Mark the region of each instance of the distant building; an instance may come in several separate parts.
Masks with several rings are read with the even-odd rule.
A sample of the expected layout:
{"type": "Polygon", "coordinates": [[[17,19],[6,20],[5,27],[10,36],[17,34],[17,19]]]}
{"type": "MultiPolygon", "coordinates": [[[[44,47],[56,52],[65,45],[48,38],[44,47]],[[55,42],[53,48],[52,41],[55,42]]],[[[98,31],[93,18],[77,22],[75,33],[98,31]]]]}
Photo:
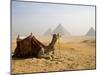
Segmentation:
{"type": "Polygon", "coordinates": [[[52,32],[51,28],[50,28],[43,34],[46,36],[51,36],[52,32]]]}
{"type": "Polygon", "coordinates": [[[61,35],[66,36],[70,36],[70,34],[60,23],[52,32],[52,34],[56,34],[59,33],[61,35]]]}
{"type": "Polygon", "coordinates": [[[91,27],[86,34],[86,36],[95,36],[95,31],[93,27],[91,27]]]}

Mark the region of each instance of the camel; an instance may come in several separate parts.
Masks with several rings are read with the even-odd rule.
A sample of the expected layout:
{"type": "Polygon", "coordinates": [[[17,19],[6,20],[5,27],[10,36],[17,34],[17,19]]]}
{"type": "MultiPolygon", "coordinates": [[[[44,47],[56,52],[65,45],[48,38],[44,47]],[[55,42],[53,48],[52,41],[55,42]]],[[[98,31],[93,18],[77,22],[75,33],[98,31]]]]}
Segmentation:
{"type": "Polygon", "coordinates": [[[16,43],[17,43],[17,45],[15,49],[14,53],[12,57],[21,58],[27,58],[34,57],[41,58],[45,56],[45,55],[49,55],[51,54],[49,53],[54,54],[54,49],[55,51],[54,46],[57,40],[59,35],[57,34],[53,34],[53,36],[52,40],[47,46],[42,43],[38,40],[36,39],[34,35],[32,35],[32,32],[29,36],[23,39],[21,39],[19,35],[18,35],[16,43]]]}

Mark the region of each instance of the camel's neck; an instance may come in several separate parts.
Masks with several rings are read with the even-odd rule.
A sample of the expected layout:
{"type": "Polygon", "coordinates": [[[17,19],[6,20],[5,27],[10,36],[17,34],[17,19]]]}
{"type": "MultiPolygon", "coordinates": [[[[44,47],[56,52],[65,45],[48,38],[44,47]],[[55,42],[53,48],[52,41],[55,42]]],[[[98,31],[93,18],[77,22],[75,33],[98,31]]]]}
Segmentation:
{"type": "Polygon", "coordinates": [[[57,40],[57,36],[55,35],[54,34],[51,42],[48,46],[52,48],[53,48],[57,40]]]}

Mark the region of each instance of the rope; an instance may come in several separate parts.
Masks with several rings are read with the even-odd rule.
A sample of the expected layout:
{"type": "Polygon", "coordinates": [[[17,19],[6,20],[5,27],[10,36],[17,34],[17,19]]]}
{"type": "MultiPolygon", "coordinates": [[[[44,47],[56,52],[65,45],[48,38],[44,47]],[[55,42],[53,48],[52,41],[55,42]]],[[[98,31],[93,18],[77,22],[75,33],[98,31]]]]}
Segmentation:
{"type": "Polygon", "coordinates": [[[61,58],[60,46],[60,36],[58,32],[58,46],[59,50],[58,48],[59,52],[59,58],[61,58]]]}

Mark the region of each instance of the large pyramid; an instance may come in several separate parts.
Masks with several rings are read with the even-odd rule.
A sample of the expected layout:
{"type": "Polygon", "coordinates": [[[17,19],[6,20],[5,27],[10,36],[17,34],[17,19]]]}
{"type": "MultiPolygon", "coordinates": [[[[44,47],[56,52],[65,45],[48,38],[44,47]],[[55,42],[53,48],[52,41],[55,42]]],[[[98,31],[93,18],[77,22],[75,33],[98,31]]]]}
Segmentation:
{"type": "Polygon", "coordinates": [[[95,31],[92,26],[86,34],[86,36],[95,36],[95,31]]]}
{"type": "Polygon", "coordinates": [[[50,28],[43,34],[46,36],[50,36],[52,33],[51,28],[50,28]]]}
{"type": "Polygon", "coordinates": [[[56,34],[59,33],[61,35],[65,36],[69,36],[71,34],[60,24],[53,30],[52,34],[56,34]]]}

